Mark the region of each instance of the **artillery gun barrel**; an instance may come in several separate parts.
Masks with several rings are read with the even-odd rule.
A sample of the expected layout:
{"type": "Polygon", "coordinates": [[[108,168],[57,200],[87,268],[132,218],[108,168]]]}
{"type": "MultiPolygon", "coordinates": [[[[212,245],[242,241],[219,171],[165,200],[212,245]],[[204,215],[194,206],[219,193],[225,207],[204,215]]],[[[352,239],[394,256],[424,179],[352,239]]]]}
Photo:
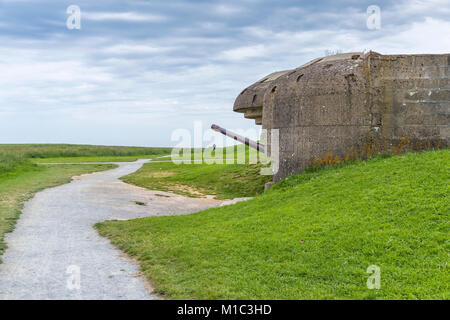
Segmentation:
{"type": "Polygon", "coordinates": [[[258,142],[252,140],[246,137],[244,137],[238,134],[220,127],[220,126],[213,124],[211,127],[211,129],[221,133],[235,140],[245,144],[246,145],[264,153],[265,151],[265,145],[258,142]]]}

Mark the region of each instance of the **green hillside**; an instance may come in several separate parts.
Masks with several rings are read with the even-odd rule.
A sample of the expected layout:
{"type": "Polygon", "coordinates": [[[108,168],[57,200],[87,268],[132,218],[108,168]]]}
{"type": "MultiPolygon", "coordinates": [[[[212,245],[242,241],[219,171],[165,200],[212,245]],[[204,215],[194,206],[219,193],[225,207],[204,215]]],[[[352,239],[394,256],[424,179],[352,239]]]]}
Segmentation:
{"type": "Polygon", "coordinates": [[[450,299],[450,275],[448,263],[450,249],[449,230],[450,203],[449,199],[450,149],[391,157],[382,157],[339,167],[334,167],[290,177],[267,192],[247,202],[208,210],[191,215],[147,218],[128,221],[111,221],[96,225],[99,232],[140,262],[142,270],[155,286],[157,291],[168,298],[235,299],[450,299]],[[373,264],[381,269],[381,289],[372,291],[367,288],[368,268],[373,264]]]}

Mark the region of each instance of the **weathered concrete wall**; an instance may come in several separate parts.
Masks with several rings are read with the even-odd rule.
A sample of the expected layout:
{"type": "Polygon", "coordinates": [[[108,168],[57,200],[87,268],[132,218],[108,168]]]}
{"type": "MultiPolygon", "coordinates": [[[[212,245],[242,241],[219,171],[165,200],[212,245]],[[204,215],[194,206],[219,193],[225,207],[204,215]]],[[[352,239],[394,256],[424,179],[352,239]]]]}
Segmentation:
{"type": "Polygon", "coordinates": [[[314,60],[296,69],[273,73],[244,90],[237,98],[234,107],[234,111],[243,112],[246,118],[254,119],[266,129],[280,129],[280,169],[273,179],[277,181],[290,174],[300,172],[305,168],[314,164],[325,164],[355,158],[365,158],[381,152],[399,152],[409,149],[425,149],[448,146],[450,138],[449,122],[450,116],[450,75],[449,71],[450,55],[381,55],[375,52],[365,53],[346,53],[314,60]]]}

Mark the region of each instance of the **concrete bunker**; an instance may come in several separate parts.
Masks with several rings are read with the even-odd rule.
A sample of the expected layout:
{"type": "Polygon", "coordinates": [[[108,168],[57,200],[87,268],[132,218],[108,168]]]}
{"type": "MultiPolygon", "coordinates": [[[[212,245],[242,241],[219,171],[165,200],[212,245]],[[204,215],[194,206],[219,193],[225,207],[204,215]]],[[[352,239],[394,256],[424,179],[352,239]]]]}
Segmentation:
{"type": "MultiPolygon", "coordinates": [[[[314,164],[326,164],[358,158],[366,158],[376,154],[390,152],[395,153],[411,150],[420,150],[447,147],[450,139],[449,121],[450,117],[450,54],[396,55],[383,55],[372,51],[368,53],[355,52],[339,54],[313,60],[295,69],[272,73],[242,91],[235,101],[233,110],[244,114],[245,118],[252,119],[270,133],[271,129],[279,129],[279,171],[273,176],[276,182],[291,174],[297,173],[314,164]]],[[[271,155],[270,137],[267,142],[267,152],[271,155]]]]}

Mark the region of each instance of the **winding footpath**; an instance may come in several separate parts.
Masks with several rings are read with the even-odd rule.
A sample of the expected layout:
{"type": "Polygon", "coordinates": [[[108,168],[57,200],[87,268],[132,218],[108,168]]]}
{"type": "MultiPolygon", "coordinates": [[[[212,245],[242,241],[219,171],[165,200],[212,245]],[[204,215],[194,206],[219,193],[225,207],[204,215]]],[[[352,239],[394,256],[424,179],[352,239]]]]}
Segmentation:
{"type": "Polygon", "coordinates": [[[151,191],[124,183],[118,178],[136,171],[148,160],[140,160],[136,162],[124,163],[117,163],[118,168],[75,178],[71,183],[45,190],[36,194],[34,198],[27,202],[14,231],[6,236],[8,248],[2,257],[3,262],[0,266],[0,299],[153,299],[157,298],[152,292],[152,288],[140,274],[138,265],[110,244],[109,240],[99,236],[92,226],[96,223],[108,220],[125,220],[142,217],[191,213],[204,209],[221,205],[223,201],[211,199],[188,198],[174,194],[158,191],[151,191]],[[141,202],[147,205],[139,205],[135,202],[141,202]]]}

